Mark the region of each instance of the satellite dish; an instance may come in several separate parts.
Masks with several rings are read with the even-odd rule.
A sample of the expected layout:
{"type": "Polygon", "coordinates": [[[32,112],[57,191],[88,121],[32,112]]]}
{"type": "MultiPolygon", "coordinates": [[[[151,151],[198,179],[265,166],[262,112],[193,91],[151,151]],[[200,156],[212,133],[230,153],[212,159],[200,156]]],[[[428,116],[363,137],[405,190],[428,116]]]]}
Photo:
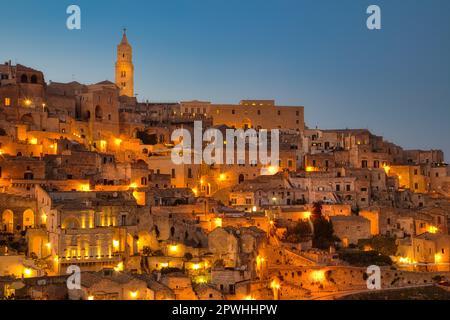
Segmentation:
{"type": "Polygon", "coordinates": [[[47,281],[44,279],[40,280],[38,280],[37,283],[39,286],[43,286],[47,285],[47,281]]]}

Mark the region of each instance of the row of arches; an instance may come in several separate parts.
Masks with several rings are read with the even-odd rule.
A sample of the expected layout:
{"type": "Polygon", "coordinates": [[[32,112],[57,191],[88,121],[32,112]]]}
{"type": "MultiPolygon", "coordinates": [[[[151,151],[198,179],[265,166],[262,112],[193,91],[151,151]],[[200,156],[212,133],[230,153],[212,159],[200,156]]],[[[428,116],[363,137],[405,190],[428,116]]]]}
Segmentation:
{"type": "Polygon", "coordinates": [[[21,83],[29,83],[36,84],[38,83],[38,79],[37,75],[32,75],[29,78],[27,74],[22,74],[20,80],[21,83]]]}
{"type": "Polygon", "coordinates": [[[35,215],[33,210],[29,209],[25,210],[22,215],[22,224],[16,224],[15,215],[13,211],[9,209],[3,211],[1,218],[1,231],[9,233],[13,233],[16,230],[25,230],[29,228],[33,228],[35,225],[35,215]]]}

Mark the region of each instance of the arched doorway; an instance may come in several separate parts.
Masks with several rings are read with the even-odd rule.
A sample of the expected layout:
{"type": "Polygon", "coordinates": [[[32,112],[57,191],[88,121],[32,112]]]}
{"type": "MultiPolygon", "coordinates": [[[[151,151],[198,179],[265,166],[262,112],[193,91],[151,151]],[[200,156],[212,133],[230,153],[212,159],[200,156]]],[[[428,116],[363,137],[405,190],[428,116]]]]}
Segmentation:
{"type": "Polygon", "coordinates": [[[28,228],[33,228],[35,224],[35,221],[34,216],[35,218],[34,212],[30,209],[28,209],[24,211],[23,216],[23,230],[25,230],[28,228]]]}
{"type": "Polygon", "coordinates": [[[23,122],[25,124],[30,124],[30,125],[34,123],[33,118],[31,114],[24,114],[21,118],[21,122],[23,122]]]}
{"type": "Polygon", "coordinates": [[[26,171],[24,174],[24,180],[33,180],[34,178],[34,174],[30,171],[26,171]]]}
{"type": "Polygon", "coordinates": [[[37,84],[37,76],[36,75],[32,75],[31,78],[31,83],[33,84],[37,84]]]}
{"type": "Polygon", "coordinates": [[[5,210],[2,215],[2,230],[9,233],[13,233],[14,225],[14,215],[12,211],[10,210],[5,210]]]}
{"type": "Polygon", "coordinates": [[[28,78],[26,74],[22,74],[21,79],[21,83],[28,83],[28,78]]]}
{"type": "Polygon", "coordinates": [[[101,121],[103,118],[103,114],[102,109],[98,104],[95,109],[95,118],[97,121],[101,121]]]}

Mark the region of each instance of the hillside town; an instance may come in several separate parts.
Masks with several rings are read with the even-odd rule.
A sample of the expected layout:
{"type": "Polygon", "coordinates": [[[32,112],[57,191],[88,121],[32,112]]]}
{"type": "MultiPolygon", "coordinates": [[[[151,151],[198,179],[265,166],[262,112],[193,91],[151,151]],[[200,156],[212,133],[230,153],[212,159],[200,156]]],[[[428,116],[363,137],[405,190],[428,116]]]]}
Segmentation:
{"type": "MultiPolygon", "coordinates": [[[[336,299],[351,293],[367,292],[367,267],[373,265],[381,267],[381,289],[419,288],[425,286],[447,287],[450,276],[450,169],[441,150],[407,150],[366,129],[324,129],[307,127],[303,106],[280,106],[273,100],[243,100],[234,104],[218,104],[207,101],[160,102],[138,101],[134,89],[135,73],[132,48],[125,31],[118,46],[114,82],[106,80],[95,84],[48,82],[40,68],[7,62],[0,64],[0,299],[67,300],[285,300],[336,299]],[[175,164],[171,152],[184,141],[171,138],[177,128],[194,132],[195,122],[201,122],[203,131],[212,128],[224,133],[229,129],[279,131],[279,158],[277,163],[263,164],[258,161],[175,164]],[[74,265],[81,271],[79,288],[70,289],[67,283],[74,265]]],[[[235,145],[232,153],[242,151],[235,145]]],[[[224,145],[235,143],[224,139],[224,145]]]]}

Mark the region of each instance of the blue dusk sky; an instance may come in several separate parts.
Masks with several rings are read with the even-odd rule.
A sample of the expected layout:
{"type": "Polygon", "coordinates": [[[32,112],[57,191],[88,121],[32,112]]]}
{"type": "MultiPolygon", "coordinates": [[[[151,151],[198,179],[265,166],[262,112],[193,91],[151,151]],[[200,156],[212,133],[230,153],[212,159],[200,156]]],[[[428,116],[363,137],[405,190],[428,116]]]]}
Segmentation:
{"type": "Polygon", "coordinates": [[[450,1],[446,0],[162,0],[137,0],[117,1],[95,0],[50,0],[31,1],[18,0],[2,3],[0,62],[10,60],[44,71],[47,81],[93,83],[107,79],[114,80],[115,51],[125,25],[128,30],[128,38],[134,49],[135,89],[139,100],[174,101],[197,99],[221,103],[237,103],[242,99],[275,99],[279,105],[305,105],[305,122],[309,127],[332,128],[365,128],[407,148],[439,148],[444,150],[448,161],[450,152],[450,1]],[[80,5],[82,12],[82,30],[72,32],[66,28],[66,9],[71,4],[80,5]],[[382,12],[382,31],[369,31],[366,26],[366,8],[372,4],[380,5],[382,12]]]}

